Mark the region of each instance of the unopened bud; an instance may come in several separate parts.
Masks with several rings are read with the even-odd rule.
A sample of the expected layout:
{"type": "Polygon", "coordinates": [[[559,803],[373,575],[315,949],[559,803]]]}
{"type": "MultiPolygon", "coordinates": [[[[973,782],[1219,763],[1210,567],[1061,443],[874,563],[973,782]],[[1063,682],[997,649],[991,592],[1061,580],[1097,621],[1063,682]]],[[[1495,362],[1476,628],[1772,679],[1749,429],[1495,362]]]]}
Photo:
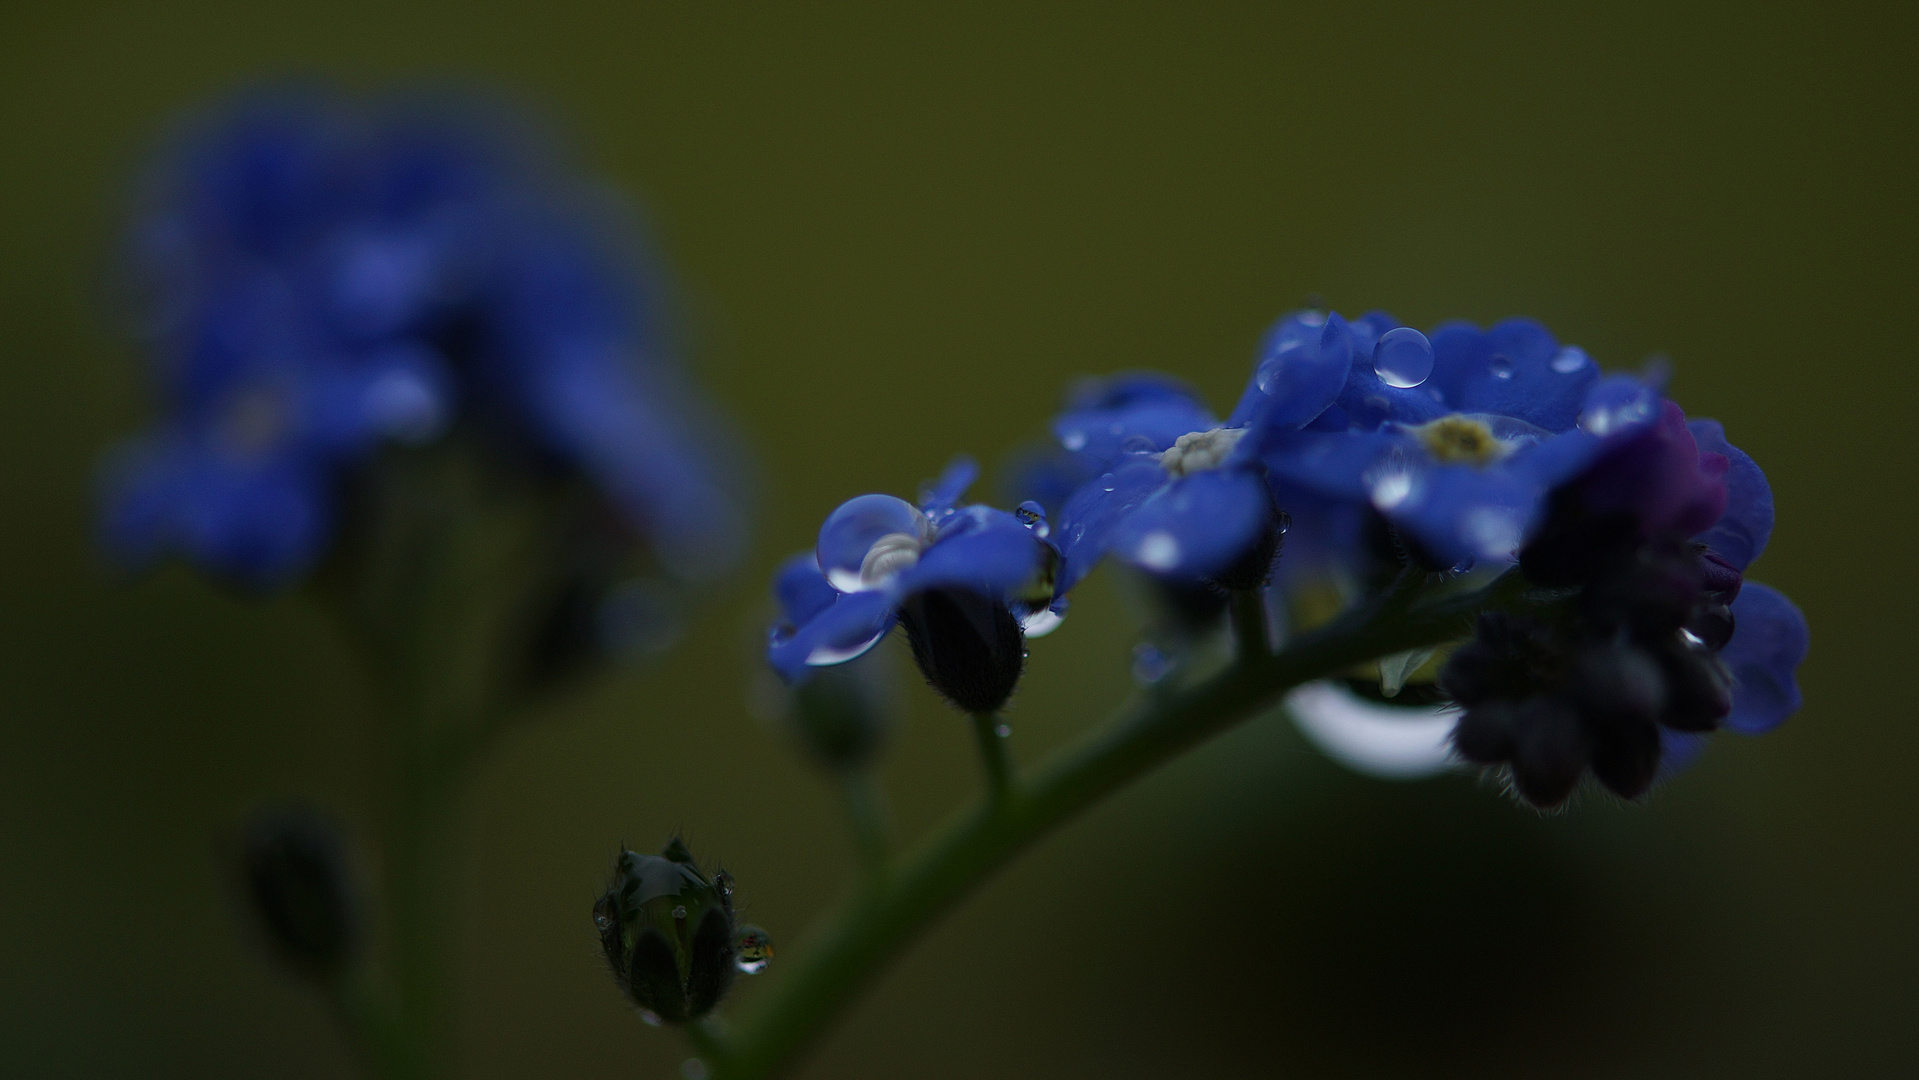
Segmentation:
{"type": "MultiPolygon", "coordinates": [[[[683,841],[675,837],[657,857],[623,850],[616,862],[612,883],[594,907],[594,922],[617,984],[638,1007],[666,1022],[683,1023],[709,1012],[727,992],[739,967],[736,962],[743,941],[734,924],[731,878],[722,870],[711,881],[703,875],[683,841]]],[[[763,950],[760,961],[771,955],[762,931],[757,933],[763,950]]]]}

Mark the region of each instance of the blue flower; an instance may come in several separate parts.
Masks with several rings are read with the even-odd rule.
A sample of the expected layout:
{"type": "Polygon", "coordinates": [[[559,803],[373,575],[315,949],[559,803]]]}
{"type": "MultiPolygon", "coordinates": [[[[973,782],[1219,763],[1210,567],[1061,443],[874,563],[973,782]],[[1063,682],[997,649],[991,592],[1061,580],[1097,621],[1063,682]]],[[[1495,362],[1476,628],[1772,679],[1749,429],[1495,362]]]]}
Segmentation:
{"type": "Polygon", "coordinates": [[[153,429],[112,456],[104,474],[103,542],[121,560],[138,565],[173,552],[236,582],[269,587],[298,579],[325,555],[337,530],[341,481],[385,444],[430,442],[457,428],[543,472],[583,474],[673,572],[698,577],[728,566],[743,549],[742,512],[722,482],[712,417],[685,383],[666,346],[653,271],[621,242],[605,195],[548,169],[529,139],[515,135],[500,117],[472,104],[360,106],[313,92],[249,98],[202,118],[171,144],[152,170],[126,246],[127,277],[163,414],[153,429]]]}
{"type": "Polygon", "coordinates": [[[971,712],[994,712],[1011,691],[1022,667],[1024,636],[1044,634],[1057,624],[1063,605],[1054,605],[1053,579],[1058,561],[1043,515],[1029,506],[1017,514],[957,501],[978,473],[971,460],[956,461],[916,505],[885,494],[861,495],[841,505],[823,523],[815,551],[788,559],[774,581],[783,619],[771,635],[768,660],[788,681],[802,681],[811,669],[851,661],[876,645],[896,623],[904,623],[922,671],[937,689],[971,712]]]}

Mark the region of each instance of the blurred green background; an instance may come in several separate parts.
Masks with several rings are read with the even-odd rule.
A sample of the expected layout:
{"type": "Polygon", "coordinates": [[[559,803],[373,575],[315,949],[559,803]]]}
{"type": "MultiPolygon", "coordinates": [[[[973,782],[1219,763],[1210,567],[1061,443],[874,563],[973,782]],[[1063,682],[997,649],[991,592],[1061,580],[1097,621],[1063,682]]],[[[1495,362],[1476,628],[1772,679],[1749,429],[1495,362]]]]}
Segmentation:
{"type": "MultiPolygon", "coordinates": [[[[1464,776],[1393,785],[1343,773],[1270,718],[1210,745],[1032,850],[909,953],[820,1048],[808,1077],[1894,1076],[1919,1073],[1914,672],[1914,516],[1915,29],[1910,6],[1481,8],[1188,4],[752,9],[680,4],[20,4],[0,15],[0,1075],[333,1077],[350,1067],[320,1000],[262,963],[231,916],[214,841],[255,799],[300,792],[368,823],[366,690],[326,620],[301,597],[246,602],[174,568],[129,585],[102,570],[88,547],[90,471],[100,449],[144,415],[128,348],[101,325],[91,292],[129,168],[174,111],[260,74],[320,73],[364,87],[419,76],[490,80],[539,104],[572,133],[589,165],[643,200],[683,286],[701,377],[750,434],[764,493],[755,565],[701,613],[668,663],[608,679],[501,746],[473,785],[464,892],[461,1066],[468,1077],[669,1077],[687,1051],[626,1009],[602,970],[587,911],[619,840],[650,847],[676,828],[737,875],[751,916],[788,945],[844,883],[852,859],[826,788],[746,707],[767,571],[845,496],[908,491],[961,450],[990,461],[1039,428],[1072,375],[1147,365],[1184,373],[1229,408],[1265,323],[1312,293],[1349,314],[1380,306],[1413,323],[1532,314],[1612,367],[1667,352],[1688,411],[1719,418],[1772,476],[1781,524],[1755,575],[1796,597],[1814,627],[1802,714],[1767,740],[1721,739],[1693,773],[1634,809],[1597,800],[1542,818],[1464,776]]],[[[1129,630],[1117,591],[1096,582],[1059,633],[1040,643],[1010,718],[1022,756],[1061,744],[1124,696],[1129,630]]],[[[964,726],[918,686],[886,772],[904,828],[922,830],[977,786],[964,726]]]]}

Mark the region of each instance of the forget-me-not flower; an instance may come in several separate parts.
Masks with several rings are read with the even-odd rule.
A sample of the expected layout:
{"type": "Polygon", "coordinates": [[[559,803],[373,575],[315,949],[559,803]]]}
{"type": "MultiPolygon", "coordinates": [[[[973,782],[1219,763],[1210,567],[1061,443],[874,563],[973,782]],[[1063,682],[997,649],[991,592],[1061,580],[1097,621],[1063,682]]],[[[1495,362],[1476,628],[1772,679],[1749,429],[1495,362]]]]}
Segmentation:
{"type": "Polygon", "coordinates": [[[317,92],[248,97],[198,120],[169,145],[151,172],[125,250],[138,326],[163,412],[156,425],[108,462],[101,533],[110,552],[136,565],[173,552],[228,579],[266,587],[298,579],[324,555],[338,529],[342,480],[385,444],[433,442],[456,428],[536,473],[585,477],[671,571],[697,577],[727,566],[743,550],[742,511],[721,481],[708,411],[687,385],[668,348],[654,272],[623,235],[607,195],[551,167],[536,145],[486,109],[470,104],[355,103],[317,92]]]}

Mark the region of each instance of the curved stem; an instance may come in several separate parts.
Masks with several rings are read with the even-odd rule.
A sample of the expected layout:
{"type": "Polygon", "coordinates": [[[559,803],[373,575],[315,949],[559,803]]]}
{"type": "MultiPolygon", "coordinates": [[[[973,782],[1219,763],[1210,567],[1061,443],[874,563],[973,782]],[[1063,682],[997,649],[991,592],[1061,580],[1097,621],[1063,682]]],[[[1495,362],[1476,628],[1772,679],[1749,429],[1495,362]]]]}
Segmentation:
{"type": "Polygon", "coordinates": [[[990,797],[993,802],[1003,801],[1013,784],[1013,771],[1006,745],[1006,736],[1001,734],[1001,724],[997,713],[982,712],[972,714],[972,722],[983,765],[986,772],[990,797]]]}
{"type": "Polygon", "coordinates": [[[840,777],[842,796],[857,851],[867,872],[875,873],[883,869],[890,855],[893,843],[891,817],[883,794],[872,771],[868,769],[851,769],[840,777]]]}
{"type": "MultiPolygon", "coordinates": [[[[1514,574],[1479,592],[1434,598],[1428,604],[1394,605],[1383,617],[1377,606],[1354,611],[1300,640],[1281,653],[1250,655],[1210,680],[1136,701],[1106,724],[1048,758],[1021,783],[1012,781],[963,811],[905,855],[890,874],[872,879],[834,913],[776,987],[710,1061],[716,1080],[756,1080],[783,1072],[899,948],[979,882],[1025,847],[1079,811],[1176,756],[1263,710],[1291,688],[1385,654],[1456,639],[1468,633],[1472,614],[1513,589],[1514,574]]],[[[992,717],[974,717],[985,749],[992,717]]]]}

